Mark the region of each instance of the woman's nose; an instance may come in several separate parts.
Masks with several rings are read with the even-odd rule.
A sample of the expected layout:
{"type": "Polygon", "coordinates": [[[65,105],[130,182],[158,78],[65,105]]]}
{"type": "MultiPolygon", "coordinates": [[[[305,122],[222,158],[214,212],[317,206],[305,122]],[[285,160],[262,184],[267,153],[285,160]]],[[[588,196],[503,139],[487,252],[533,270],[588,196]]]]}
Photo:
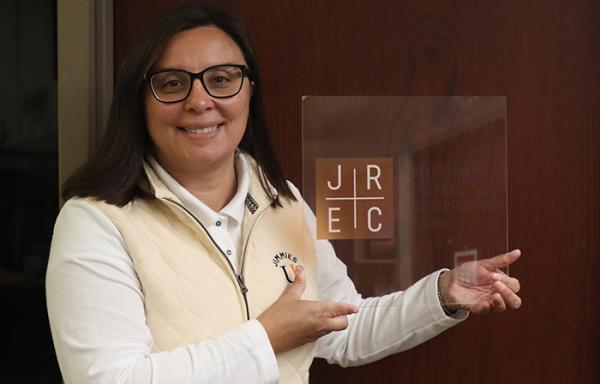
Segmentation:
{"type": "Polygon", "coordinates": [[[214,100],[207,92],[199,79],[194,79],[192,83],[192,87],[189,95],[185,102],[184,106],[186,110],[193,111],[199,113],[212,109],[214,106],[214,100]]]}

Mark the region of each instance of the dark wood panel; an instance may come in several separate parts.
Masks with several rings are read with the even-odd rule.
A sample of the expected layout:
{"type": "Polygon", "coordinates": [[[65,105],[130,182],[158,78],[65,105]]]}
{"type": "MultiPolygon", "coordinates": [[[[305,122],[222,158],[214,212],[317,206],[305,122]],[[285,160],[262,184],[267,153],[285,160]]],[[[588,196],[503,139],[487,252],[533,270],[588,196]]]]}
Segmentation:
{"type": "MultiPolygon", "coordinates": [[[[389,1],[307,0],[303,1],[241,0],[234,2],[252,30],[263,71],[269,120],[279,156],[290,179],[301,184],[301,96],[308,95],[503,95],[507,96],[508,162],[509,243],[524,250],[524,258],[510,271],[523,281],[524,308],[515,313],[473,318],[424,345],[366,367],[342,369],[317,361],[312,370],[312,383],[370,382],[375,383],[510,383],[563,382],[597,383],[600,379],[597,357],[600,353],[600,298],[597,281],[600,271],[600,70],[600,4],[597,0],[465,1],[389,1]]],[[[117,66],[128,43],[153,16],[183,1],[123,0],[115,2],[115,55],[117,66]]]]}

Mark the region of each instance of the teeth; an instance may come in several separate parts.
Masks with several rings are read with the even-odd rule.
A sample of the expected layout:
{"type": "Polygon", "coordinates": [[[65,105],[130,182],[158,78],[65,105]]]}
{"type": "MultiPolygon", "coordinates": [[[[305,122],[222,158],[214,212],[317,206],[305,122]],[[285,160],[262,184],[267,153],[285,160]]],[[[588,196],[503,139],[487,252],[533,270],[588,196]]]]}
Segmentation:
{"type": "Polygon", "coordinates": [[[186,132],[194,134],[208,134],[214,132],[219,127],[217,126],[214,126],[210,127],[195,129],[184,129],[186,132]]]}

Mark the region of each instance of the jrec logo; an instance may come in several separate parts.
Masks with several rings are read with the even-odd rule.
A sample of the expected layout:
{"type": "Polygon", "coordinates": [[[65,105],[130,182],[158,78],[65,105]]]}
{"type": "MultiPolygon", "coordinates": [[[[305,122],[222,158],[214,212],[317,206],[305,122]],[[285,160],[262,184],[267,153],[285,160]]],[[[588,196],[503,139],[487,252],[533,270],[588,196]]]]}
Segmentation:
{"type": "Polygon", "coordinates": [[[380,239],[393,238],[394,231],[393,208],[393,158],[330,158],[328,159],[316,159],[316,194],[317,238],[322,239],[380,239]]]}

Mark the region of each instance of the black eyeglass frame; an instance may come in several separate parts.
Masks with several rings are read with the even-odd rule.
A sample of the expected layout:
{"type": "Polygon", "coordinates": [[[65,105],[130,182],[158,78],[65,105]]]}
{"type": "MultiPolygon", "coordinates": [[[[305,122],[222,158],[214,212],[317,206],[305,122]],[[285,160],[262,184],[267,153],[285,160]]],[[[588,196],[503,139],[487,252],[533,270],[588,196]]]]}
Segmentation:
{"type": "Polygon", "coordinates": [[[250,70],[246,65],[236,64],[219,64],[206,68],[199,72],[195,73],[189,72],[185,70],[173,68],[168,68],[153,72],[146,73],[143,77],[148,83],[151,91],[156,100],[162,103],[169,104],[177,103],[186,100],[189,96],[192,90],[195,78],[199,80],[207,94],[213,98],[218,99],[225,99],[237,96],[243,87],[245,77],[252,80],[252,76],[250,70]],[[189,88],[185,97],[175,101],[167,101],[161,100],[155,91],[152,82],[154,76],[162,73],[176,71],[185,73],[189,75],[191,79],[189,88]],[[219,67],[234,67],[241,70],[242,76],[239,89],[234,94],[227,96],[216,96],[211,93],[205,84],[203,76],[206,72],[219,67]]]}

